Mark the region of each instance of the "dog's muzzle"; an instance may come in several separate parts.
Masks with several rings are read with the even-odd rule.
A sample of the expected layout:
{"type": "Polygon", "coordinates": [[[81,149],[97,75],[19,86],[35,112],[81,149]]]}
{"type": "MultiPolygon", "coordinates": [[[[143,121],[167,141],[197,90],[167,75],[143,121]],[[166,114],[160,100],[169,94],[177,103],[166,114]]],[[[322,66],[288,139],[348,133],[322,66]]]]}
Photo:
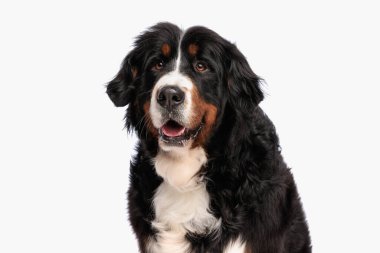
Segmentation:
{"type": "Polygon", "coordinates": [[[156,97],[157,103],[160,108],[161,116],[164,123],[158,130],[160,140],[164,142],[165,144],[173,146],[182,146],[186,145],[187,141],[191,140],[196,138],[201,129],[204,124],[200,124],[197,128],[191,129],[187,128],[185,122],[183,113],[184,109],[184,103],[186,95],[179,87],[170,85],[172,86],[165,86],[159,89],[156,97]]]}

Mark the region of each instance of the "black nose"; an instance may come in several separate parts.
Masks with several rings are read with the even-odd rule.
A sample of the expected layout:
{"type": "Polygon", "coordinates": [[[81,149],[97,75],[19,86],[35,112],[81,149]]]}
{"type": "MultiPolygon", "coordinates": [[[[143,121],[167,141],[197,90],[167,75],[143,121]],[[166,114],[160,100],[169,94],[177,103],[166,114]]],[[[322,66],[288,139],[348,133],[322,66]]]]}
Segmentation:
{"type": "Polygon", "coordinates": [[[157,102],[163,107],[170,111],[176,107],[184,102],[185,93],[179,88],[175,86],[166,86],[160,89],[159,89],[157,97],[157,102]]]}

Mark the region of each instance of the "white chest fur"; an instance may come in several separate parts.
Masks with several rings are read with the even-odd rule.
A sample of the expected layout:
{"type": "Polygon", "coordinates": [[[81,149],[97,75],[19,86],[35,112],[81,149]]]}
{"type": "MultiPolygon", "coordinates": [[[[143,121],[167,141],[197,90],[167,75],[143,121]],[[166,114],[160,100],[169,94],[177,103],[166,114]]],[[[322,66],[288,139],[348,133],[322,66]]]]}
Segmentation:
{"type": "MultiPolygon", "coordinates": [[[[202,234],[212,233],[220,229],[221,221],[212,215],[209,211],[209,195],[206,189],[205,183],[199,182],[199,178],[195,175],[207,161],[206,155],[203,149],[199,147],[194,149],[184,149],[176,152],[160,150],[154,161],[157,174],[161,176],[164,180],[162,184],[158,187],[154,196],[153,203],[155,214],[155,219],[152,224],[158,232],[155,239],[151,238],[146,246],[149,253],[184,253],[189,252],[190,247],[190,243],[185,237],[187,232],[202,234]]],[[[244,245],[238,240],[229,244],[223,253],[244,253],[244,245]]]]}
{"type": "Polygon", "coordinates": [[[189,242],[185,239],[186,232],[203,233],[209,233],[214,231],[219,228],[220,222],[208,211],[209,207],[209,197],[204,183],[199,183],[189,191],[181,192],[164,181],[159,187],[154,197],[154,206],[156,217],[152,225],[159,231],[157,235],[156,241],[152,240],[150,246],[151,253],[163,253],[167,252],[176,253],[185,253],[189,248],[189,242]]]}
{"type": "Polygon", "coordinates": [[[245,251],[245,243],[242,242],[240,238],[236,239],[238,240],[229,243],[227,247],[224,251],[224,253],[244,253],[245,251]]]}

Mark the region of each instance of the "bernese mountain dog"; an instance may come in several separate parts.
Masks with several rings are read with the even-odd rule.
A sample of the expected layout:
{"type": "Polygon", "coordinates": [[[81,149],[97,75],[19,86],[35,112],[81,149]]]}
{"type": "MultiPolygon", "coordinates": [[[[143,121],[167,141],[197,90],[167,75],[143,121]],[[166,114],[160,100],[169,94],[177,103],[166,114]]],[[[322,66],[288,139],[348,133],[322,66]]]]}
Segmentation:
{"type": "Polygon", "coordinates": [[[251,69],[246,59],[236,46],[209,29],[199,26],[192,27],[184,31],[170,23],[158,23],[137,37],[133,48],[125,58],[117,75],[107,86],[107,93],[114,104],[119,107],[127,106],[126,117],[126,128],[138,135],[137,152],[130,165],[130,187],[128,193],[128,208],[130,221],[137,238],[141,253],[302,253],[311,252],[311,244],[308,227],[294,179],[282,156],[278,138],[274,125],[258,105],[264,98],[260,85],[261,80],[251,69]]]}

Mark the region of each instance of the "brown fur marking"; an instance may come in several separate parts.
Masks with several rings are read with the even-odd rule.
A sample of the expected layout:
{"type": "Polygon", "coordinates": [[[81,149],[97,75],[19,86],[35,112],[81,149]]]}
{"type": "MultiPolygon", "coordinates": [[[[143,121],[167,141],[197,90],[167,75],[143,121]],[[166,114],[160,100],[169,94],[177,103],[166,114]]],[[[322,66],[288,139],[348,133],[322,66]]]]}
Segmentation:
{"type": "Polygon", "coordinates": [[[162,53],[165,57],[169,57],[170,56],[171,48],[169,44],[165,43],[164,43],[161,48],[162,53]]]}
{"type": "Polygon", "coordinates": [[[200,125],[204,118],[204,124],[199,134],[192,144],[192,148],[199,146],[204,145],[211,132],[216,119],[217,113],[217,108],[213,105],[205,102],[200,96],[198,91],[194,85],[192,93],[192,102],[193,106],[192,110],[194,114],[192,120],[191,127],[194,128],[200,125]]]}
{"type": "Polygon", "coordinates": [[[145,102],[143,107],[145,115],[145,122],[140,123],[145,125],[148,130],[153,136],[154,137],[158,137],[158,131],[153,125],[150,115],[149,111],[150,109],[150,101],[146,101],[148,102],[145,102]]]}
{"type": "Polygon", "coordinates": [[[138,72],[137,68],[133,67],[131,68],[132,78],[135,79],[138,73],[138,72]]]}
{"type": "Polygon", "coordinates": [[[191,56],[195,56],[197,53],[199,49],[198,45],[197,45],[193,43],[189,45],[188,50],[188,51],[191,56]]]}

